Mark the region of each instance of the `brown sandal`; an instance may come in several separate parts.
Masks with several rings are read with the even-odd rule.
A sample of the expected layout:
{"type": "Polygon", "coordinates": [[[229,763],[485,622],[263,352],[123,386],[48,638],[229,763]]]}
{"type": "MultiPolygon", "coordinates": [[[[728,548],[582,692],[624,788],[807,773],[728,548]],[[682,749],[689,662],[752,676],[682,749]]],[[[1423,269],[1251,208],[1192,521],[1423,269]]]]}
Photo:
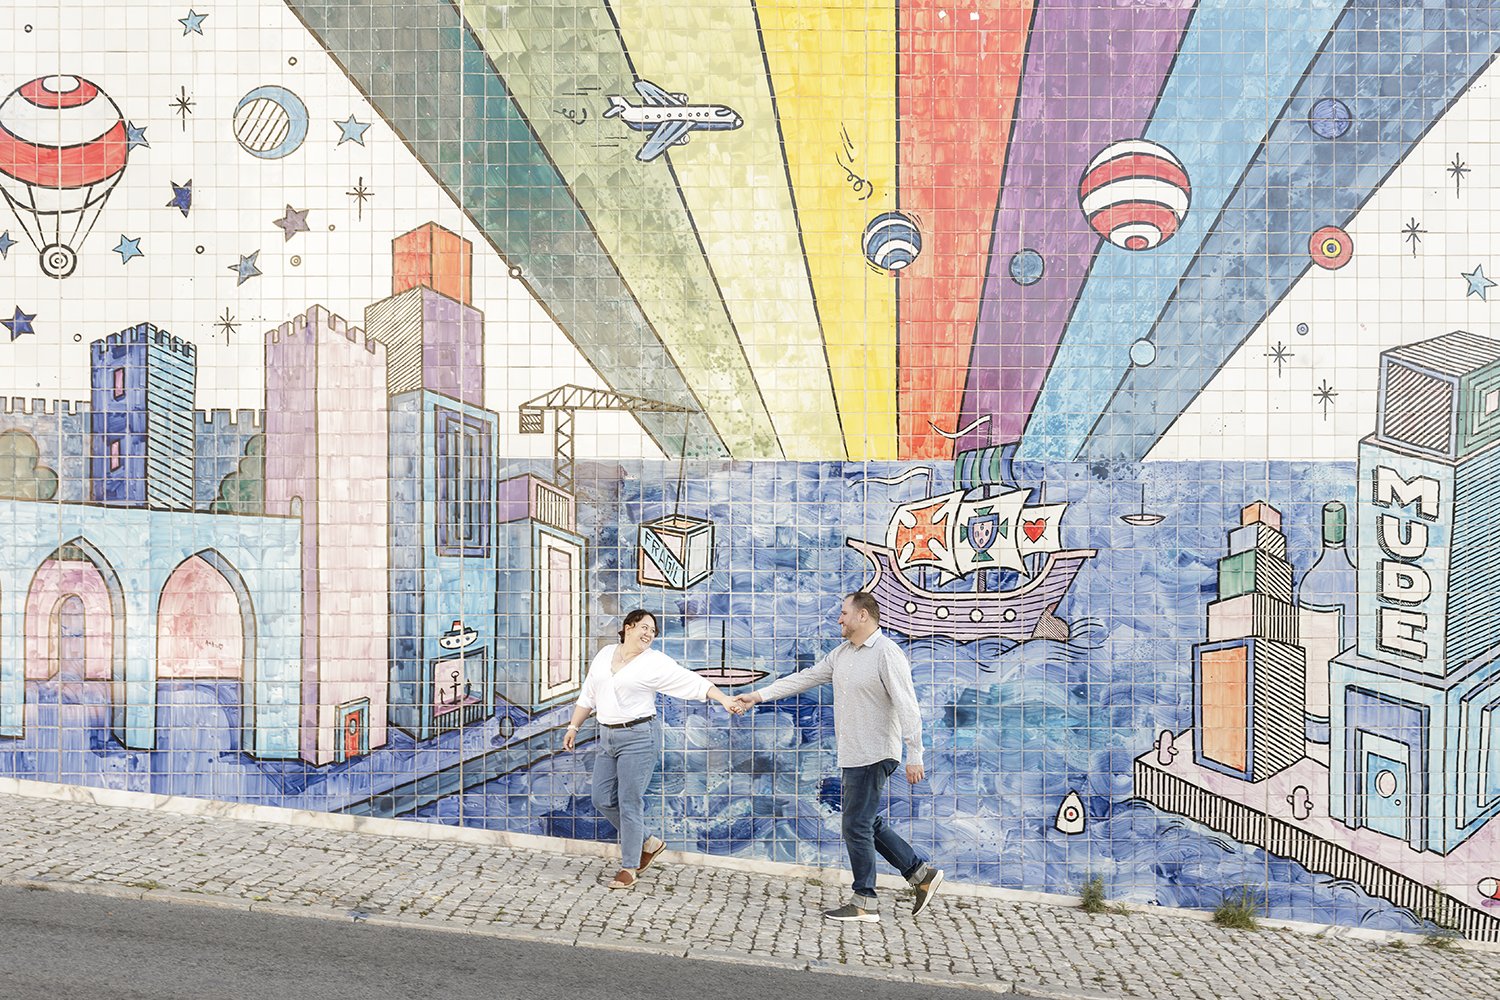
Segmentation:
{"type": "Polygon", "coordinates": [[[612,881],[608,883],[606,887],[612,890],[633,888],[637,880],[636,875],[628,870],[622,869],[617,873],[612,881]]]}
{"type": "Polygon", "coordinates": [[[667,844],[663,841],[660,847],[653,851],[642,850],[637,872],[644,872],[661,853],[665,851],[667,844]]]}

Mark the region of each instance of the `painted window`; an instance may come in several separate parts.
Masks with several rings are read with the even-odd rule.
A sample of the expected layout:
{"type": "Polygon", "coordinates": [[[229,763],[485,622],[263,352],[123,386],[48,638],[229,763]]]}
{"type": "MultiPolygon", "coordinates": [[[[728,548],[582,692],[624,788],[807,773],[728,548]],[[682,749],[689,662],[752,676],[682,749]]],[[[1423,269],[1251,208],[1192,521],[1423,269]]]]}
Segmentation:
{"type": "Polygon", "coordinates": [[[110,438],[108,441],[108,451],[109,467],[110,471],[115,471],[120,469],[123,464],[121,445],[121,439],[117,438],[110,438]]]}
{"type": "Polygon", "coordinates": [[[491,446],[490,429],[486,423],[440,407],[436,413],[437,499],[436,545],[440,556],[485,557],[490,551],[491,516],[490,456],[491,446]]]}
{"type": "Polygon", "coordinates": [[[122,399],[126,396],[125,375],[125,370],[122,366],[121,368],[115,368],[112,373],[112,393],[114,400],[122,399]]]}
{"type": "Polygon", "coordinates": [[[1486,417],[1500,411],[1500,389],[1493,389],[1486,392],[1483,397],[1483,412],[1486,417]]]}

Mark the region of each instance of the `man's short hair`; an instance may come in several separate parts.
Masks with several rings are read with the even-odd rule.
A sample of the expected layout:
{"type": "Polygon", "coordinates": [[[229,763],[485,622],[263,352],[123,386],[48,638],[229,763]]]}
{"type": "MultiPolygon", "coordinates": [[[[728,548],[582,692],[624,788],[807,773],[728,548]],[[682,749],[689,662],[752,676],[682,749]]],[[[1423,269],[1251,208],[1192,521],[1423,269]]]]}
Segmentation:
{"type": "Polygon", "coordinates": [[[880,620],[880,611],[878,603],[873,595],[865,591],[856,591],[846,596],[856,611],[866,611],[872,620],[878,624],[880,620]]]}

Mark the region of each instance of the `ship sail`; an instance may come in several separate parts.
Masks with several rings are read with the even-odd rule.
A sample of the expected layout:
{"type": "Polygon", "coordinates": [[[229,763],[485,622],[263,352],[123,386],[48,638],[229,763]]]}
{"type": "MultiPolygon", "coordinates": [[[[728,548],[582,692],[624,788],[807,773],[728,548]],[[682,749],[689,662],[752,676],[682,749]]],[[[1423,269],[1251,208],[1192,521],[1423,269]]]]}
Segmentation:
{"type": "Polygon", "coordinates": [[[1062,549],[1059,527],[1067,502],[1051,504],[1044,504],[1025,507],[1021,512],[1017,540],[1019,554],[1024,557],[1032,554],[1057,552],[1062,549]]]}
{"type": "Polygon", "coordinates": [[[964,499],[964,491],[955,491],[899,505],[888,527],[886,545],[894,552],[898,568],[926,567],[939,570],[947,580],[987,569],[1025,570],[1024,556],[1034,552],[1058,551],[1057,515],[1065,504],[1025,507],[1030,489],[1015,489],[993,496],[964,499]],[[1036,538],[1027,538],[1026,531],[1036,533],[1036,538]],[[1039,526],[1050,526],[1049,530],[1039,531],[1039,526]]]}
{"type": "Polygon", "coordinates": [[[898,568],[931,567],[952,575],[962,575],[957,562],[953,542],[957,529],[957,517],[964,491],[954,491],[899,505],[887,528],[886,546],[894,552],[898,568]]]}
{"type": "Polygon", "coordinates": [[[984,569],[1000,569],[1023,570],[1024,566],[1018,546],[1020,528],[1018,520],[1024,509],[1024,503],[1031,491],[1019,488],[994,496],[966,500],[960,504],[955,523],[954,551],[960,576],[984,569]]]}

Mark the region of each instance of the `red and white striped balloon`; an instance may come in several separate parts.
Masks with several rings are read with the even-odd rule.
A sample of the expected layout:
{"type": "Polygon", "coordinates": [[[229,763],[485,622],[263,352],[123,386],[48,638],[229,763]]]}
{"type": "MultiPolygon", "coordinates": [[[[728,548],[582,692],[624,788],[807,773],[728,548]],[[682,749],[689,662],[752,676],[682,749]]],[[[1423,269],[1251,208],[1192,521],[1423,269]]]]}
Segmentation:
{"type": "Polygon", "coordinates": [[[129,145],[126,126],[118,106],[92,82],[69,74],[33,79],[9,94],[0,105],[0,191],[40,254],[43,272],[56,278],[68,277],[77,261],[75,246],[88,235],[106,199],[124,172],[129,145]]]}
{"type": "Polygon", "coordinates": [[[1094,157],[1079,180],[1079,203],[1092,228],[1113,245],[1132,251],[1150,250],[1171,238],[1187,215],[1191,198],[1191,183],[1183,165],[1169,149],[1142,138],[1112,143],[1094,157]]]}

